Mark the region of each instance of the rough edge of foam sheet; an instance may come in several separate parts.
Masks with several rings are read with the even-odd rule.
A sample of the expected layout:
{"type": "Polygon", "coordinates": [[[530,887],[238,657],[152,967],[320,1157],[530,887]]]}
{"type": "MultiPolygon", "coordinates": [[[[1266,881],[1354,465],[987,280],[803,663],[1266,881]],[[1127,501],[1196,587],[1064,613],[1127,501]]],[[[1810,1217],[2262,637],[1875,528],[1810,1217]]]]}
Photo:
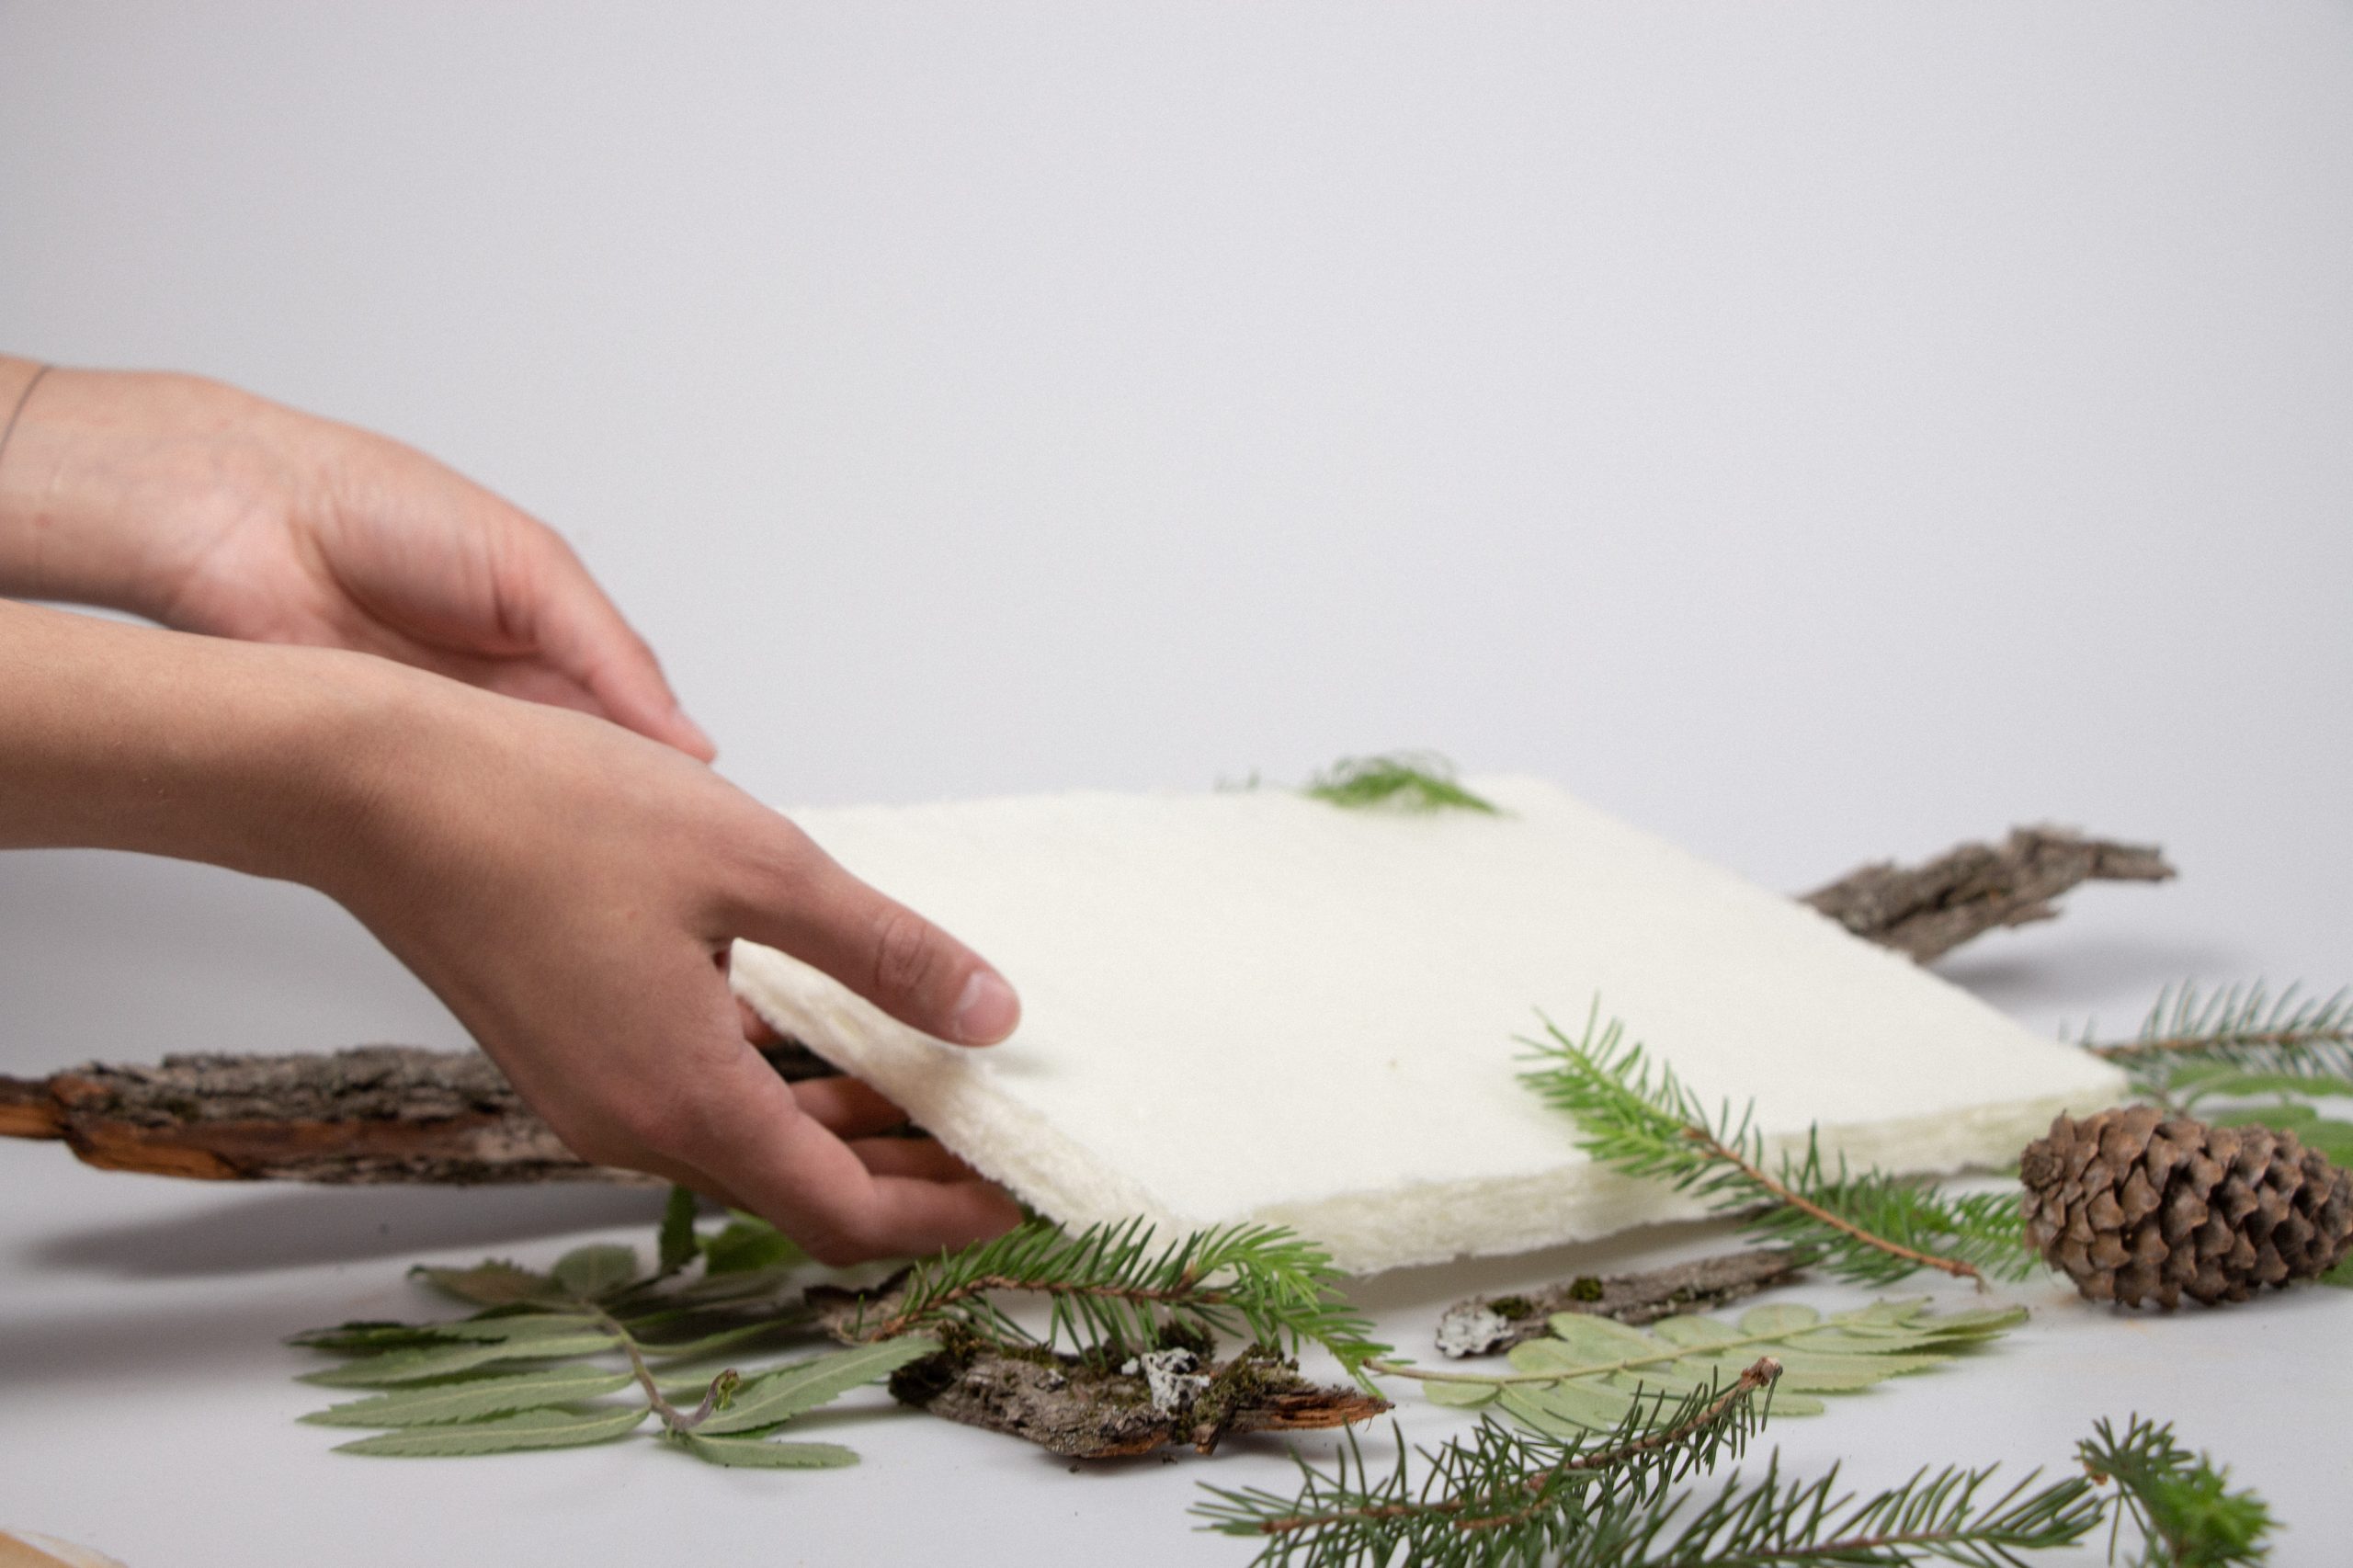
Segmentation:
{"type": "MultiPolygon", "coordinates": [[[[785,955],[746,944],[738,946],[733,971],[737,989],[773,1025],[835,1064],[870,1079],[968,1163],[1064,1223],[1079,1224],[1142,1216],[1167,1233],[1244,1220],[1289,1225],[1325,1244],[1342,1268],[1360,1272],[1594,1239],[1631,1226],[1698,1216],[1702,1206],[1658,1183],[1638,1181],[1594,1165],[1564,1138],[1559,1165],[1487,1178],[1412,1182],[1262,1203],[1246,1213],[1188,1214],[1177,1211],[1072,1131],[991,1085],[985,1056],[942,1044],[897,1022],[830,980],[785,955]]],[[[2085,1064],[2083,1089],[1964,1108],[1929,1117],[1821,1127],[1824,1147],[1857,1162],[1915,1173],[1945,1173],[2003,1159],[2038,1134],[2061,1109],[2081,1109],[2121,1082],[2120,1075],[2085,1064]]],[[[1870,948],[1867,957],[1917,974],[1906,960],[1870,948]]],[[[1762,894],[1797,918],[1820,919],[1795,903],[1762,894]]],[[[1508,1049],[1499,1040],[1497,1071],[1512,1070],[1508,1049]]],[[[1697,859],[1664,841],[1650,841],[1685,860],[1697,859]]]]}

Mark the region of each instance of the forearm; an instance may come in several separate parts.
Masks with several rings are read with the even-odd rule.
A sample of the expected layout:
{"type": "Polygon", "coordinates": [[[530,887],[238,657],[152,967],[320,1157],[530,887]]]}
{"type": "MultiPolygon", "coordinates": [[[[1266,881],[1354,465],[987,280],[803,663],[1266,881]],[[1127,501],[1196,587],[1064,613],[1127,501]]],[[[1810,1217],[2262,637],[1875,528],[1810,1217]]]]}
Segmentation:
{"type": "Polygon", "coordinates": [[[404,706],[403,673],[360,655],[264,647],[108,622],[86,617],[0,601],[0,847],[104,847],[161,854],[313,883],[358,831],[369,796],[364,771],[387,712],[404,706]]]}
{"type": "Polygon", "coordinates": [[[177,375],[84,370],[0,356],[0,423],[17,410],[16,425],[0,456],[0,596],[103,605],[161,619],[169,608],[170,585],[243,506],[258,505],[279,477],[267,472],[240,428],[264,414],[267,405],[218,383],[177,375]]]}

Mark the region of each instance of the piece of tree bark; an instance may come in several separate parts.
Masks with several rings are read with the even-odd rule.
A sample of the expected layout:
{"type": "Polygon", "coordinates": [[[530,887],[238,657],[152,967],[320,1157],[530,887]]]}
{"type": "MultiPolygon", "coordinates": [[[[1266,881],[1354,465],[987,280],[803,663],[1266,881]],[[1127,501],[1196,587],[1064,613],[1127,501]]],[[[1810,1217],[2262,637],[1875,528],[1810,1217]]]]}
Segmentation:
{"type": "MultiPolygon", "coordinates": [[[[1347,1425],[1386,1412],[1389,1402],[1352,1386],[1319,1385],[1301,1376],[1294,1361],[1256,1346],[1225,1362],[1211,1362],[1206,1340],[1198,1348],[1175,1346],[1113,1366],[1038,1346],[1013,1347],[989,1343],[969,1333],[934,1328],[947,1347],[892,1373],[888,1387],[900,1402],[947,1418],[1026,1439],[1068,1458],[1093,1459],[1135,1456],[1185,1442],[1207,1455],[1227,1436],[1257,1431],[1321,1429],[1347,1425]]],[[[805,1292],[817,1324],[844,1344],[860,1344],[896,1315],[904,1271],[863,1292],[819,1284],[805,1292]]]]}
{"type": "Polygon", "coordinates": [[[1205,1455],[1234,1434],[1331,1428],[1370,1418],[1389,1409],[1389,1402],[1353,1387],[1317,1384],[1302,1377],[1290,1359],[1255,1351],[1218,1363],[1194,1363],[1188,1351],[1164,1352],[1167,1368],[1156,1381],[1143,1374],[1141,1358],[1122,1364],[1132,1372],[1041,1349],[1017,1351],[972,1341],[899,1369],[888,1382],[898,1401],[949,1419],[1023,1438],[1067,1458],[1095,1459],[1133,1456],[1186,1442],[1205,1455]]]}
{"type": "MultiPolygon", "coordinates": [[[[207,1179],[277,1179],[334,1184],[424,1183],[456,1184],[581,1181],[660,1186],[653,1176],[583,1162],[523,1102],[494,1063],[480,1052],[374,1045],[311,1056],[172,1055],[154,1065],[84,1064],[37,1081],[0,1077],[0,1135],[63,1140],[82,1160],[99,1167],[207,1179]]],[[[833,1071],[796,1044],[763,1051],[784,1077],[804,1078],[833,1071]]]]}
{"type": "Polygon", "coordinates": [[[2055,899],[2086,881],[2165,881],[2177,874],[2158,847],[2120,844],[2048,827],[2015,829],[2002,845],[1964,844],[1932,859],[1909,868],[1887,862],[1866,866],[1816,891],[1802,900],[1857,935],[1927,963],[1987,930],[2055,918],[2055,899]]]}
{"type": "MultiPolygon", "coordinates": [[[[37,1081],[0,1077],[0,1136],[62,1139],[85,1161],[103,1167],[212,1179],[281,1179],[329,1183],[490,1183],[581,1180],[647,1184],[649,1177],[583,1162],[567,1151],[481,1053],[384,1046],[297,1056],[175,1055],[153,1066],[81,1065],[37,1081]]],[[[1965,845],[1919,867],[1867,866],[1804,900],[1857,934],[1927,961],[1985,929],[2052,917],[2053,899],[2085,879],[2164,881],[2174,874],[2157,849],[2109,843],[2051,829],[2018,829],[2002,846],[1965,845]]],[[[788,1080],[829,1074],[835,1070],[794,1041],[762,1049],[788,1080]]]]}
{"type": "Polygon", "coordinates": [[[1548,1321],[1554,1313],[1573,1312],[1608,1317],[1635,1326],[1674,1315],[1707,1310],[1793,1279],[1802,1267],[1802,1255],[1788,1248],[1746,1249],[1652,1270],[1610,1276],[1585,1277],[1527,1292],[1468,1299],[1447,1309],[1435,1332],[1438,1350],[1456,1358],[1500,1352],[1549,1333],[1548,1321]]]}

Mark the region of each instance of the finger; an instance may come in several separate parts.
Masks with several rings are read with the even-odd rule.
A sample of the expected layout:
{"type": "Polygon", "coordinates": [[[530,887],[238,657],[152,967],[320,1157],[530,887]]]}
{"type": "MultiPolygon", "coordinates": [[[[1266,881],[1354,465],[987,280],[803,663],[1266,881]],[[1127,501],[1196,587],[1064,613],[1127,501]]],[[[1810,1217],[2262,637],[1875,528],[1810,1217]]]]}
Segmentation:
{"type": "Polygon", "coordinates": [[[748,1002],[738,996],[736,1003],[740,1023],[745,1039],[756,1047],[780,1042],[782,1037],[756,1011],[748,1002]]]}
{"type": "Polygon", "coordinates": [[[543,528],[530,623],[538,648],[558,670],[594,694],[607,718],[707,762],[714,759],[717,749],[707,734],[684,713],[650,646],[631,627],[566,542],[543,528]]]}
{"type": "Polygon", "coordinates": [[[847,1139],[863,1138],[905,1125],[909,1119],[905,1110],[860,1080],[847,1076],[802,1080],[790,1085],[801,1110],[837,1136],[847,1139]]]}
{"type": "Polygon", "coordinates": [[[879,1177],[899,1177],[945,1183],[982,1181],[981,1176],[947,1149],[931,1139],[884,1137],[850,1140],[848,1146],[870,1173],[879,1177]]]}
{"type": "Polygon", "coordinates": [[[495,693],[517,699],[571,710],[601,718],[610,718],[603,704],[593,692],[567,675],[536,660],[468,660],[472,668],[460,671],[460,677],[495,693]]]}
{"type": "Polygon", "coordinates": [[[822,971],[907,1024],[944,1040],[967,1045],[991,1044],[1010,1035],[1019,1019],[1019,1002],[1009,983],[978,955],[927,920],[852,876],[781,818],[774,818],[776,872],[739,907],[728,912],[740,928],[731,933],[780,949],[822,971]]]}
{"type": "Polygon", "coordinates": [[[945,1182],[871,1173],[858,1153],[799,1108],[793,1091],[745,1048],[738,1067],[700,1077],[693,1163],[799,1243],[821,1262],[836,1265],[884,1256],[914,1255],[963,1245],[1001,1233],[1019,1221],[1019,1208],[995,1187],[973,1181],[945,1182]]]}

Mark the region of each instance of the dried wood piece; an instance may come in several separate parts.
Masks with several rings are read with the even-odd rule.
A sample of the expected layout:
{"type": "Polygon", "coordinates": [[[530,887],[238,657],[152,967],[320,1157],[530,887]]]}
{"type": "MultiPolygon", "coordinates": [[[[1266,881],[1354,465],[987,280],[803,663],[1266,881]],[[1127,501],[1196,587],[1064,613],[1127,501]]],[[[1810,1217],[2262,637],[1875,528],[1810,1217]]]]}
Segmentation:
{"type": "Polygon", "coordinates": [[[1584,1277],[1529,1292],[1468,1299],[1449,1308],[1439,1320],[1436,1336],[1440,1352],[1454,1358],[1496,1353],[1548,1334],[1548,1318],[1558,1312],[1574,1312],[1608,1317],[1635,1326],[1674,1315],[1707,1310],[1793,1279],[1802,1267],[1802,1254],[1788,1248],[1745,1249],[1662,1268],[1611,1276],[1584,1277]]]}
{"type": "MultiPolygon", "coordinates": [[[[1227,1436],[1258,1431],[1322,1429],[1351,1424],[1386,1412],[1389,1403],[1354,1387],[1316,1384],[1300,1376],[1295,1361],[1256,1346],[1225,1362],[1212,1362],[1210,1343],[1177,1344],[1112,1365],[1038,1346],[1007,1347],[962,1331],[926,1328],[946,1340],[946,1349],[893,1372],[887,1386],[900,1402],[946,1418],[1024,1438],[1068,1458],[1124,1458],[1186,1442],[1207,1455],[1227,1436]]],[[[864,1292],[821,1285],[807,1290],[806,1300],[819,1326],[845,1344],[859,1343],[897,1313],[904,1270],[864,1292]]]]}
{"type": "Polygon", "coordinates": [[[1128,1359],[1118,1368],[1040,1348],[1015,1350],[969,1340],[900,1369],[890,1378],[889,1390],[900,1402],[956,1421],[1023,1438],[1068,1458],[1093,1459],[1135,1456],[1183,1442],[1208,1455],[1230,1434],[1336,1427],[1386,1412],[1389,1403],[1353,1387],[1315,1384],[1301,1376],[1294,1361],[1255,1349],[1219,1364],[1200,1360],[1188,1349],[1172,1348],[1128,1359]]]}
{"type": "Polygon", "coordinates": [[[1864,867],[1805,896],[1802,901],[1866,939],[1904,952],[1926,964],[1985,931],[2057,917],[2056,899],[2086,881],[2164,881],[2177,875],[2158,847],[2090,838],[2067,829],[2016,828],[2002,845],[1967,843],[1915,867],[1882,862],[1864,867]]]}
{"type": "MultiPolygon", "coordinates": [[[[473,1184],[575,1181],[660,1185],[642,1174],[587,1164],[574,1154],[521,1099],[494,1064],[479,1052],[374,1045],[317,1055],[260,1056],[175,1054],[153,1065],[84,1064],[37,1081],[0,1077],[0,1135],[63,1140],[84,1161],[98,1167],[206,1179],[278,1179],[352,1185],[389,1183],[473,1184]]],[[[805,1049],[788,1045],[766,1052],[787,1078],[813,1076],[805,1049]]]]}

